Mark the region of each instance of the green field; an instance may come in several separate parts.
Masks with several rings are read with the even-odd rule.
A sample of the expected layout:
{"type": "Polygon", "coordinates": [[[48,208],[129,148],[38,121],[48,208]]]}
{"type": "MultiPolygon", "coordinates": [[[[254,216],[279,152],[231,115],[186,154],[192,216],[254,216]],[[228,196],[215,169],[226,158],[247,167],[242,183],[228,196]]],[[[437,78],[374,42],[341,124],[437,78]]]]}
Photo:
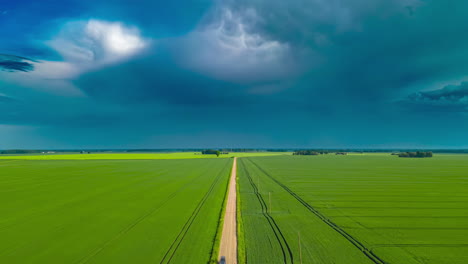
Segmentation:
{"type": "MultiPolygon", "coordinates": [[[[401,158],[387,154],[367,154],[307,156],[293,156],[288,153],[234,153],[238,158],[239,263],[302,263],[320,263],[353,264],[379,263],[396,264],[468,264],[468,155],[439,155],[425,159],[401,158]]],[[[2,156],[0,162],[0,263],[205,263],[215,259],[221,229],[219,225],[232,159],[189,153],[133,154],[112,153],[108,154],[85,154],[2,156]]]]}
{"type": "Polygon", "coordinates": [[[173,263],[207,263],[210,259],[216,257],[216,251],[213,247],[227,186],[228,177],[232,164],[232,159],[187,159],[183,160],[122,160],[52,161],[0,160],[0,263],[16,264],[33,263],[173,263]]]}
{"type": "Polygon", "coordinates": [[[291,155],[291,152],[235,152],[227,154],[223,154],[218,157],[215,155],[202,155],[201,153],[189,152],[176,152],[174,153],[106,153],[84,154],[71,153],[63,154],[58,153],[56,154],[46,154],[24,155],[0,155],[0,159],[9,159],[32,160],[116,160],[142,160],[165,159],[193,159],[220,158],[243,157],[270,156],[287,155],[291,155]]]}
{"type": "Polygon", "coordinates": [[[303,263],[342,263],[355,264],[376,263],[403,264],[423,263],[428,264],[457,264],[468,263],[468,155],[437,155],[433,158],[422,159],[400,158],[386,154],[339,156],[334,155],[312,156],[290,156],[245,158],[239,159],[238,175],[240,199],[239,232],[243,237],[239,239],[241,252],[245,252],[245,258],[240,262],[257,263],[300,263],[300,248],[303,263]]]}

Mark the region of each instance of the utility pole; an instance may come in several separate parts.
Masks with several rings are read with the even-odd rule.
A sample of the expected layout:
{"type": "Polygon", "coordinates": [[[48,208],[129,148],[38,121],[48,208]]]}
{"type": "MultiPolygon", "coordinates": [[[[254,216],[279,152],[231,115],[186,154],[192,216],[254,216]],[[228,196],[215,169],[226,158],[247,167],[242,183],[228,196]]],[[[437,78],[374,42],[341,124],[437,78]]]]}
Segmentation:
{"type": "Polygon", "coordinates": [[[302,256],[301,245],[300,236],[300,232],[298,232],[298,237],[299,251],[300,260],[300,264],[302,264],[302,256]]]}

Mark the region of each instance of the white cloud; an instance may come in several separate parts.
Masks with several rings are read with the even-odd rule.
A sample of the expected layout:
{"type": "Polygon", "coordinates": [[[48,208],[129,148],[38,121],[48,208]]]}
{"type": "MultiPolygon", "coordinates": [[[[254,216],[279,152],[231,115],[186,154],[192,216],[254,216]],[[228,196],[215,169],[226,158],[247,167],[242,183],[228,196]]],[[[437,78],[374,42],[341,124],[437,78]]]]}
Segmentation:
{"type": "Polygon", "coordinates": [[[143,38],[137,28],[127,26],[119,22],[110,22],[99,20],[91,20],[87,21],[75,21],[67,23],[56,37],[48,43],[50,46],[63,56],[66,61],[84,64],[91,64],[95,66],[100,66],[124,60],[144,50],[148,45],[149,41],[143,38]]]}
{"type": "Polygon", "coordinates": [[[86,32],[89,38],[103,46],[105,51],[109,54],[120,56],[126,56],[134,54],[146,46],[145,41],[140,36],[138,29],[134,28],[128,28],[119,23],[111,23],[94,20],[88,22],[86,28],[86,32]]]}
{"type": "Polygon", "coordinates": [[[74,85],[71,80],[75,79],[84,73],[126,60],[144,51],[150,41],[142,37],[139,30],[134,27],[127,26],[119,22],[110,22],[99,20],[91,20],[87,21],[74,21],[66,23],[58,34],[51,40],[46,43],[63,57],[63,61],[53,61],[41,60],[31,61],[34,67],[33,71],[25,72],[5,73],[1,73],[0,77],[12,81],[21,85],[48,92],[61,95],[75,96],[84,96],[83,92],[74,85]]]}
{"type": "Polygon", "coordinates": [[[220,79],[239,82],[266,81],[273,79],[280,79],[288,75],[295,70],[290,54],[291,49],[288,44],[267,37],[256,31],[255,26],[256,21],[260,19],[254,10],[246,10],[242,13],[234,12],[230,9],[224,8],[216,10],[217,16],[208,22],[203,23],[200,27],[181,40],[179,60],[182,65],[192,70],[220,79]]]}
{"type": "Polygon", "coordinates": [[[63,57],[63,61],[51,61],[41,60],[33,63],[35,70],[27,74],[29,78],[54,79],[73,79],[86,72],[104,67],[108,65],[120,62],[130,58],[140,53],[149,45],[149,41],[141,36],[140,32],[137,28],[126,26],[119,22],[110,22],[99,20],[91,20],[87,21],[74,21],[66,23],[58,34],[51,40],[46,43],[63,57]]]}

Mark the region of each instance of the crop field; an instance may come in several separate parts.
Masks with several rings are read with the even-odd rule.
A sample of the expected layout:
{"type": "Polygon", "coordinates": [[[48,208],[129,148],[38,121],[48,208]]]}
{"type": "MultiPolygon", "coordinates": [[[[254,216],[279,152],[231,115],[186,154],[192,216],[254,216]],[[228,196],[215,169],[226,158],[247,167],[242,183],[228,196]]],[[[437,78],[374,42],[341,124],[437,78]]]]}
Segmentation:
{"type": "Polygon", "coordinates": [[[225,196],[232,159],[186,159],[184,160],[129,160],[47,161],[5,160],[0,161],[0,263],[16,264],[33,263],[50,264],[77,263],[206,263],[216,255],[215,240],[218,235],[218,225],[225,196]]]}
{"type": "Polygon", "coordinates": [[[222,154],[217,158],[216,155],[202,155],[201,153],[187,152],[176,152],[172,153],[100,153],[86,154],[68,153],[64,154],[60,153],[52,154],[17,155],[0,155],[0,160],[2,159],[35,160],[142,160],[165,159],[195,159],[218,158],[245,157],[267,156],[290,155],[292,154],[289,152],[235,152],[227,154],[222,154]]]}
{"type": "Polygon", "coordinates": [[[330,155],[316,156],[290,156],[242,158],[238,160],[239,201],[240,255],[242,262],[253,263],[302,263],[319,263],[363,264],[368,263],[411,264],[457,264],[468,263],[468,155],[437,155],[433,158],[422,159],[412,158],[399,158],[388,154],[368,155],[357,155],[343,156],[330,155]]]}

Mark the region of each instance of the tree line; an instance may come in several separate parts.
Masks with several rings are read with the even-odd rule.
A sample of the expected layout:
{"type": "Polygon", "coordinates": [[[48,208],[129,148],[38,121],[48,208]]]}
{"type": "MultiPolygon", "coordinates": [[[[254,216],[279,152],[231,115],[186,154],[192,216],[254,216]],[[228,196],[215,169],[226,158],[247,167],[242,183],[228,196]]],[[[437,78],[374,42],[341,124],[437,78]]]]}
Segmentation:
{"type": "Polygon", "coordinates": [[[41,151],[39,150],[34,150],[18,149],[12,149],[10,150],[4,150],[0,152],[0,154],[28,154],[37,153],[41,153],[41,151]]]}
{"type": "Polygon", "coordinates": [[[301,150],[293,152],[293,155],[319,155],[326,154],[330,153],[328,151],[320,150],[301,150]]]}
{"type": "Polygon", "coordinates": [[[210,149],[206,149],[208,150],[203,150],[200,152],[204,155],[216,155],[218,158],[220,154],[229,154],[229,153],[224,151],[222,152],[218,150],[210,149]]]}
{"type": "Polygon", "coordinates": [[[433,157],[433,155],[432,151],[422,152],[424,151],[418,151],[416,152],[407,152],[397,153],[396,155],[400,156],[398,157],[411,158],[420,158],[433,157]]]}

